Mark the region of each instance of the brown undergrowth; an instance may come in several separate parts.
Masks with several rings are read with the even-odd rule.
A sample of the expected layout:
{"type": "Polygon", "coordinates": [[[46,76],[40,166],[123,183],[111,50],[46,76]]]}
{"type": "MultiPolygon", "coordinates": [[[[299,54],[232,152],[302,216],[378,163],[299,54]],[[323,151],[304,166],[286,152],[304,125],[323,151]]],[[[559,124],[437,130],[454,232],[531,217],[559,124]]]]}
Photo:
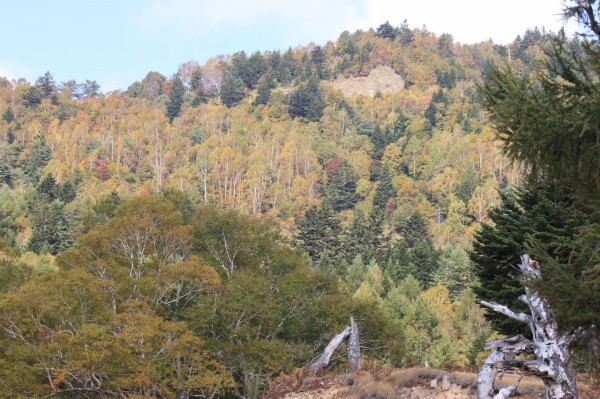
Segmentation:
{"type": "MultiPolygon", "coordinates": [[[[476,373],[464,371],[444,371],[421,367],[398,369],[375,362],[365,362],[356,376],[339,375],[324,373],[311,378],[306,369],[298,369],[289,375],[283,374],[271,381],[267,398],[272,399],[388,399],[399,398],[422,399],[476,399],[476,373]],[[444,373],[448,375],[451,387],[443,391],[441,384],[444,373]],[[431,380],[438,378],[437,388],[431,388],[431,380]]],[[[515,398],[526,399],[538,399],[543,397],[543,384],[540,379],[532,377],[523,377],[515,398]]],[[[600,391],[596,385],[587,381],[584,375],[579,380],[579,399],[600,399],[600,391]]],[[[517,380],[518,376],[507,374],[495,384],[499,387],[510,385],[517,380]]]]}

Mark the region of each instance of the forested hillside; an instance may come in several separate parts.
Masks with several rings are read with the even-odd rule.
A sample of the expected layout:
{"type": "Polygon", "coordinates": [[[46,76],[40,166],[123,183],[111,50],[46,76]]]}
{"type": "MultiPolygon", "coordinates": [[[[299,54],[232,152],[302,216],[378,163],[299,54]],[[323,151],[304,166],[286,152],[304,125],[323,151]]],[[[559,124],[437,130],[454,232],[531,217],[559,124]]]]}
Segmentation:
{"type": "Polygon", "coordinates": [[[96,82],[55,82],[50,72],[33,82],[0,80],[0,255],[0,396],[9,397],[25,392],[30,398],[83,392],[92,397],[182,397],[220,395],[261,396],[268,378],[306,364],[353,315],[363,330],[365,356],[398,365],[475,366],[481,362],[483,344],[494,332],[484,319],[471,288],[477,284],[469,255],[474,233],[522,176],[497,149],[477,86],[487,79],[486,68],[505,63],[525,77],[542,54],[545,31],[529,30],[506,47],[489,42],[468,45],[454,42],[452,36],[386,23],[371,31],[343,32],[336,41],[293,49],[216,57],[201,65],[187,61],[169,78],[153,71],[124,91],[101,94],[96,82]]]}

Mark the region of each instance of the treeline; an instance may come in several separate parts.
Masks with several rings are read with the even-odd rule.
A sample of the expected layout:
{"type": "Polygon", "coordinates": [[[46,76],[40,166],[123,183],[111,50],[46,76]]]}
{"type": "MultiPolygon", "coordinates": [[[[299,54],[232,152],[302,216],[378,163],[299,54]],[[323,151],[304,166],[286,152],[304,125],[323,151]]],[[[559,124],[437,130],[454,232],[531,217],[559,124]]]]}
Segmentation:
{"type": "MultiPolygon", "coordinates": [[[[275,216],[291,235],[308,207],[320,204],[336,190],[349,195],[349,205],[333,205],[343,225],[353,224],[353,208],[368,216],[374,208],[386,208],[378,222],[385,235],[398,227],[396,221],[408,219],[415,209],[424,217],[436,248],[449,244],[469,248],[472,231],[487,218],[488,209],[498,204],[497,187],[518,181],[518,173],[514,173],[492,144],[492,130],[487,129],[475,83],[480,80],[485,66],[507,57],[502,47],[489,42],[473,45],[459,45],[448,34],[438,37],[419,29],[386,32],[385,23],[377,31],[344,33],[335,42],[280,52],[255,53],[248,57],[242,51],[227,58],[210,59],[203,67],[194,62],[184,64],[171,80],[154,71],[122,93],[100,95],[94,82],[57,84],[48,72],[34,83],[0,81],[0,176],[5,184],[0,190],[1,234],[9,244],[24,250],[54,253],[69,246],[76,234],[86,231],[86,215],[102,194],[153,192],[176,188],[206,203],[275,216]],[[338,76],[363,76],[380,64],[391,68],[405,79],[406,87],[398,92],[344,98],[328,79],[338,76]],[[71,194],[45,197],[54,205],[54,212],[35,211],[40,182],[48,176],[71,194]],[[37,220],[32,215],[54,213],[53,221],[66,219],[70,230],[59,234],[61,243],[36,242],[32,236],[44,236],[45,226],[64,224],[37,220]],[[344,159],[346,177],[336,181],[334,165],[344,159]],[[237,100],[230,103],[228,91],[236,85],[237,100]]],[[[524,70],[540,52],[538,41],[546,35],[534,29],[512,43],[510,63],[524,70]]]]}

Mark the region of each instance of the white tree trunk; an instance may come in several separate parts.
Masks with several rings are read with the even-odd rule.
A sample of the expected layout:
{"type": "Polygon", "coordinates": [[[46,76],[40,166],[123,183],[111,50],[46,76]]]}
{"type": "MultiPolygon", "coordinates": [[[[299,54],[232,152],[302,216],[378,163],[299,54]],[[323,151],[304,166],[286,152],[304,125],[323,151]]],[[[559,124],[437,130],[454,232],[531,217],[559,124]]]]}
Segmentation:
{"type": "Polygon", "coordinates": [[[505,372],[514,372],[524,375],[535,375],[541,378],[544,382],[546,394],[546,399],[578,399],[575,373],[569,351],[570,337],[561,333],[558,329],[553,312],[546,301],[539,296],[537,292],[528,287],[528,280],[541,279],[541,274],[538,263],[530,259],[528,255],[523,255],[519,266],[524,282],[526,293],[519,298],[529,306],[530,314],[516,313],[504,306],[494,303],[481,301],[482,305],[516,320],[528,324],[533,336],[532,342],[521,335],[510,338],[487,343],[486,348],[497,348],[487,360],[478,375],[478,399],[505,399],[512,395],[516,390],[518,383],[501,390],[493,397],[495,391],[493,386],[497,371],[505,372]],[[515,355],[535,353],[536,360],[522,360],[514,359],[515,355]]]}
{"type": "Polygon", "coordinates": [[[360,365],[361,354],[360,349],[359,331],[357,326],[352,316],[350,319],[351,325],[350,335],[348,339],[348,372],[351,374],[355,373],[358,369],[360,365]]]}

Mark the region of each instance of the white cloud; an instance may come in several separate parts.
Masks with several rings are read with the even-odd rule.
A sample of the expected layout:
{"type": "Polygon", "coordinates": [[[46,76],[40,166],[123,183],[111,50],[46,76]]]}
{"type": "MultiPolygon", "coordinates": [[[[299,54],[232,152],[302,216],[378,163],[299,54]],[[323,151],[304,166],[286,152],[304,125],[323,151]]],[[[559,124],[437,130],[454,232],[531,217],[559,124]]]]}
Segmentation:
{"type": "Polygon", "coordinates": [[[402,0],[213,0],[153,0],[149,6],[136,15],[135,19],[147,29],[173,29],[183,34],[202,38],[230,28],[243,30],[252,28],[261,29],[266,24],[273,27],[273,35],[286,38],[291,45],[306,44],[307,37],[319,43],[334,39],[344,30],[350,30],[374,28],[387,20],[395,26],[407,19],[411,27],[421,27],[424,23],[428,29],[438,34],[450,32],[458,42],[469,43],[483,41],[490,38],[499,43],[509,42],[529,28],[544,26],[554,32],[562,27],[560,2],[544,0],[505,0],[501,2],[485,0],[432,0],[419,2],[402,0]]]}

